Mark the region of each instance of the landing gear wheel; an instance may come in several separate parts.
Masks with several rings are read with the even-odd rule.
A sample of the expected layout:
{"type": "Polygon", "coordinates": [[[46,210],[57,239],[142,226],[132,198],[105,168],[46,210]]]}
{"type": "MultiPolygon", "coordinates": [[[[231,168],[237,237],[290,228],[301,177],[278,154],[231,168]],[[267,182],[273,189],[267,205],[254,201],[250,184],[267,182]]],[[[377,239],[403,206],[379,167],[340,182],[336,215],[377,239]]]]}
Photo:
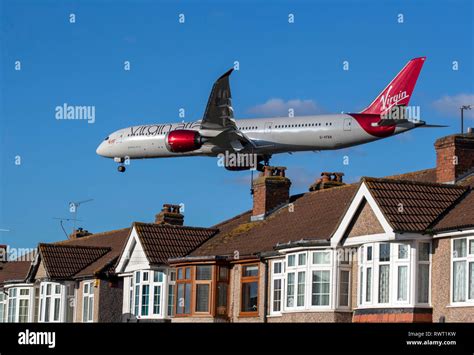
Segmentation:
{"type": "Polygon", "coordinates": [[[265,155],[263,161],[264,159],[264,164],[265,166],[269,166],[271,157],[271,155],[265,155]]]}
{"type": "Polygon", "coordinates": [[[119,166],[118,167],[118,171],[122,173],[125,172],[126,169],[125,166],[121,165],[119,166]]]}

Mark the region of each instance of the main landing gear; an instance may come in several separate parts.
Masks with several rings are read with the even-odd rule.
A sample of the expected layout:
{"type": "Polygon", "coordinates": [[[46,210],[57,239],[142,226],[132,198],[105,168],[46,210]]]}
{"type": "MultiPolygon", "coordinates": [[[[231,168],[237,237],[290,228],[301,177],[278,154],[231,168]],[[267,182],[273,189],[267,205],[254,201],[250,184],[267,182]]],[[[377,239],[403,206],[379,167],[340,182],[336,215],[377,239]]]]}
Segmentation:
{"type": "Polygon", "coordinates": [[[118,171],[122,173],[126,171],[126,168],[123,163],[124,163],[125,159],[120,157],[116,157],[115,156],[114,161],[120,164],[117,169],[118,169],[118,171]]]}

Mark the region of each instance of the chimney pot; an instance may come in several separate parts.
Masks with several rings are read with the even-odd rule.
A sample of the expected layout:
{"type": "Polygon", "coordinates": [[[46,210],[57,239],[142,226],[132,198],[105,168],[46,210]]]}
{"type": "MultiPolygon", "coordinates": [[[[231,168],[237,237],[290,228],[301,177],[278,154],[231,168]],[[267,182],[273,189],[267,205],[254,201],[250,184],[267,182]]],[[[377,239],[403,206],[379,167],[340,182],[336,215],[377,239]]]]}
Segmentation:
{"type": "Polygon", "coordinates": [[[332,187],[344,185],[343,180],[344,173],[340,172],[333,172],[335,173],[327,172],[322,172],[321,174],[321,178],[317,179],[309,188],[309,191],[313,191],[330,188],[332,187]]]}

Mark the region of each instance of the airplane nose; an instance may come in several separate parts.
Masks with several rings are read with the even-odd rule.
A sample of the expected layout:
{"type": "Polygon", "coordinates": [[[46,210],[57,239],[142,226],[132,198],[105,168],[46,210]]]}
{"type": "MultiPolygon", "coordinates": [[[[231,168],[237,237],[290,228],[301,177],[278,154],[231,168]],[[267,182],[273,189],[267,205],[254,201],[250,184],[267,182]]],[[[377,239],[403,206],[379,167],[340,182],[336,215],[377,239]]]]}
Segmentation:
{"type": "Polygon", "coordinates": [[[105,148],[104,143],[103,141],[97,148],[96,151],[97,154],[101,156],[104,156],[105,152],[105,148]]]}

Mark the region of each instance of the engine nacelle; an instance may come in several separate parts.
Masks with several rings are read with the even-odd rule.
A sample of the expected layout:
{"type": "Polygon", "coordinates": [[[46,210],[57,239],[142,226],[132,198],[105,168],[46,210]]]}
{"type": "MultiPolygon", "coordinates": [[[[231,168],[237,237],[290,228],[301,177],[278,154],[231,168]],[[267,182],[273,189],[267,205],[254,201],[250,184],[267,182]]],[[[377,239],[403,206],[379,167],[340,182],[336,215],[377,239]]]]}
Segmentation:
{"type": "Polygon", "coordinates": [[[201,148],[202,144],[202,138],[198,132],[193,130],[188,130],[180,129],[178,130],[174,130],[169,132],[165,138],[165,142],[167,149],[171,152],[180,153],[193,151],[201,148]]]}

